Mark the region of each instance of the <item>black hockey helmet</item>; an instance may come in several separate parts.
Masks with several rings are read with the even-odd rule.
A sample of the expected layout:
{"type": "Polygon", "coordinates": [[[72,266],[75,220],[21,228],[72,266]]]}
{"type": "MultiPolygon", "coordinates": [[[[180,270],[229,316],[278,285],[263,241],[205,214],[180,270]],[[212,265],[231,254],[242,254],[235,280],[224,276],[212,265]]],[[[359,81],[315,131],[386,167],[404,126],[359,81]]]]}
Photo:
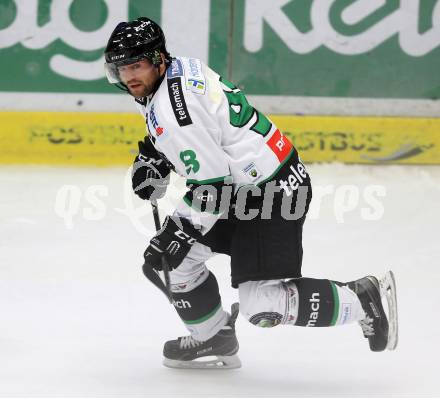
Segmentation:
{"type": "Polygon", "coordinates": [[[164,53],[167,63],[172,59],[166,48],[166,42],[164,34],[160,26],[149,18],[141,17],[137,19],[129,22],[122,22],[118,24],[110,36],[105,52],[105,63],[106,74],[109,82],[114,84],[121,83],[118,71],[118,66],[125,65],[137,62],[143,59],[147,59],[151,61],[154,66],[159,67],[162,63],[161,53],[164,53]]]}

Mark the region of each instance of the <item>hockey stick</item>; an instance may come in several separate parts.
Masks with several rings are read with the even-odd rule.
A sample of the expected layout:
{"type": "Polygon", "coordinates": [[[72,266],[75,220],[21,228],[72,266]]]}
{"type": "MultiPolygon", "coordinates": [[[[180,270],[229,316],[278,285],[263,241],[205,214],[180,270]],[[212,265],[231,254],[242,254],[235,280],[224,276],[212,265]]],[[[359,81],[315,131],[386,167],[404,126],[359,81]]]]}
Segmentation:
{"type": "MultiPolygon", "coordinates": [[[[157,272],[152,268],[144,263],[143,270],[144,273],[147,278],[166,295],[171,305],[173,302],[170,283],[169,268],[168,264],[163,255],[161,259],[162,264],[162,268],[164,275],[165,281],[165,285],[157,272]]],[[[156,200],[151,200],[151,204],[153,212],[153,216],[155,224],[156,231],[159,231],[161,227],[158,205],[156,200]]]]}
{"type": "MultiPolygon", "coordinates": [[[[165,283],[166,288],[167,292],[167,296],[169,299],[171,304],[173,302],[172,298],[170,282],[169,267],[167,262],[164,256],[162,256],[161,260],[162,264],[162,268],[164,273],[165,283]]],[[[161,229],[161,225],[158,206],[157,202],[154,198],[151,202],[156,231],[158,231],[161,229]]]]}

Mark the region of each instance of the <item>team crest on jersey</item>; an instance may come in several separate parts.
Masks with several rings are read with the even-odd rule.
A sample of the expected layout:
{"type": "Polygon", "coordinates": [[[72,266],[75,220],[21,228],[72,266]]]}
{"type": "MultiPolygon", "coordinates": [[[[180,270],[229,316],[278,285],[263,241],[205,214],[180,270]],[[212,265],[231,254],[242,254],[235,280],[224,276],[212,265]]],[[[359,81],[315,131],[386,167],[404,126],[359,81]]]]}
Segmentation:
{"type": "Polygon", "coordinates": [[[187,75],[186,84],[187,89],[197,94],[205,94],[205,88],[206,86],[205,77],[202,71],[202,65],[199,59],[189,58],[188,63],[185,67],[186,75],[187,75]]]}
{"type": "Polygon", "coordinates": [[[243,169],[243,173],[253,182],[257,181],[262,175],[262,174],[258,169],[255,164],[254,162],[251,163],[243,169]]]}

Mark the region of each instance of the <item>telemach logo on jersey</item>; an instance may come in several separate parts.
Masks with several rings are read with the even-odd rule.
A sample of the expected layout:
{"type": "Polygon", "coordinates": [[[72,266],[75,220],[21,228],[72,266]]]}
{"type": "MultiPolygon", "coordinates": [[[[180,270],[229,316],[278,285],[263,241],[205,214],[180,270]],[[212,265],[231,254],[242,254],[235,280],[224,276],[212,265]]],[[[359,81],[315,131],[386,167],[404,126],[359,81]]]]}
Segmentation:
{"type": "Polygon", "coordinates": [[[307,173],[305,168],[302,163],[298,162],[296,166],[292,165],[289,166],[289,170],[290,174],[288,174],[287,179],[279,179],[279,185],[283,190],[287,196],[291,196],[293,192],[297,191],[307,178],[307,173]]]}
{"type": "Polygon", "coordinates": [[[168,88],[169,96],[172,108],[177,121],[180,126],[186,126],[192,124],[192,121],[188,111],[182,88],[181,79],[179,78],[172,78],[168,80],[168,88]]]}

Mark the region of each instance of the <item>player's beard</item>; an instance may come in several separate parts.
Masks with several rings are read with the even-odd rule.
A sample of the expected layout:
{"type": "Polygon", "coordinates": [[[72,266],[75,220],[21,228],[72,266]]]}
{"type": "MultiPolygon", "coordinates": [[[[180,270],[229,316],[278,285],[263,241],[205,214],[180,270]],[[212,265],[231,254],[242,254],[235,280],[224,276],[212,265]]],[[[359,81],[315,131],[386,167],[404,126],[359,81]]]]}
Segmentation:
{"type": "Polygon", "coordinates": [[[159,71],[155,68],[156,77],[153,82],[149,83],[147,83],[143,81],[136,80],[134,81],[130,81],[127,83],[127,87],[131,95],[135,97],[136,98],[143,98],[149,96],[154,90],[157,82],[160,76],[159,71]]]}

